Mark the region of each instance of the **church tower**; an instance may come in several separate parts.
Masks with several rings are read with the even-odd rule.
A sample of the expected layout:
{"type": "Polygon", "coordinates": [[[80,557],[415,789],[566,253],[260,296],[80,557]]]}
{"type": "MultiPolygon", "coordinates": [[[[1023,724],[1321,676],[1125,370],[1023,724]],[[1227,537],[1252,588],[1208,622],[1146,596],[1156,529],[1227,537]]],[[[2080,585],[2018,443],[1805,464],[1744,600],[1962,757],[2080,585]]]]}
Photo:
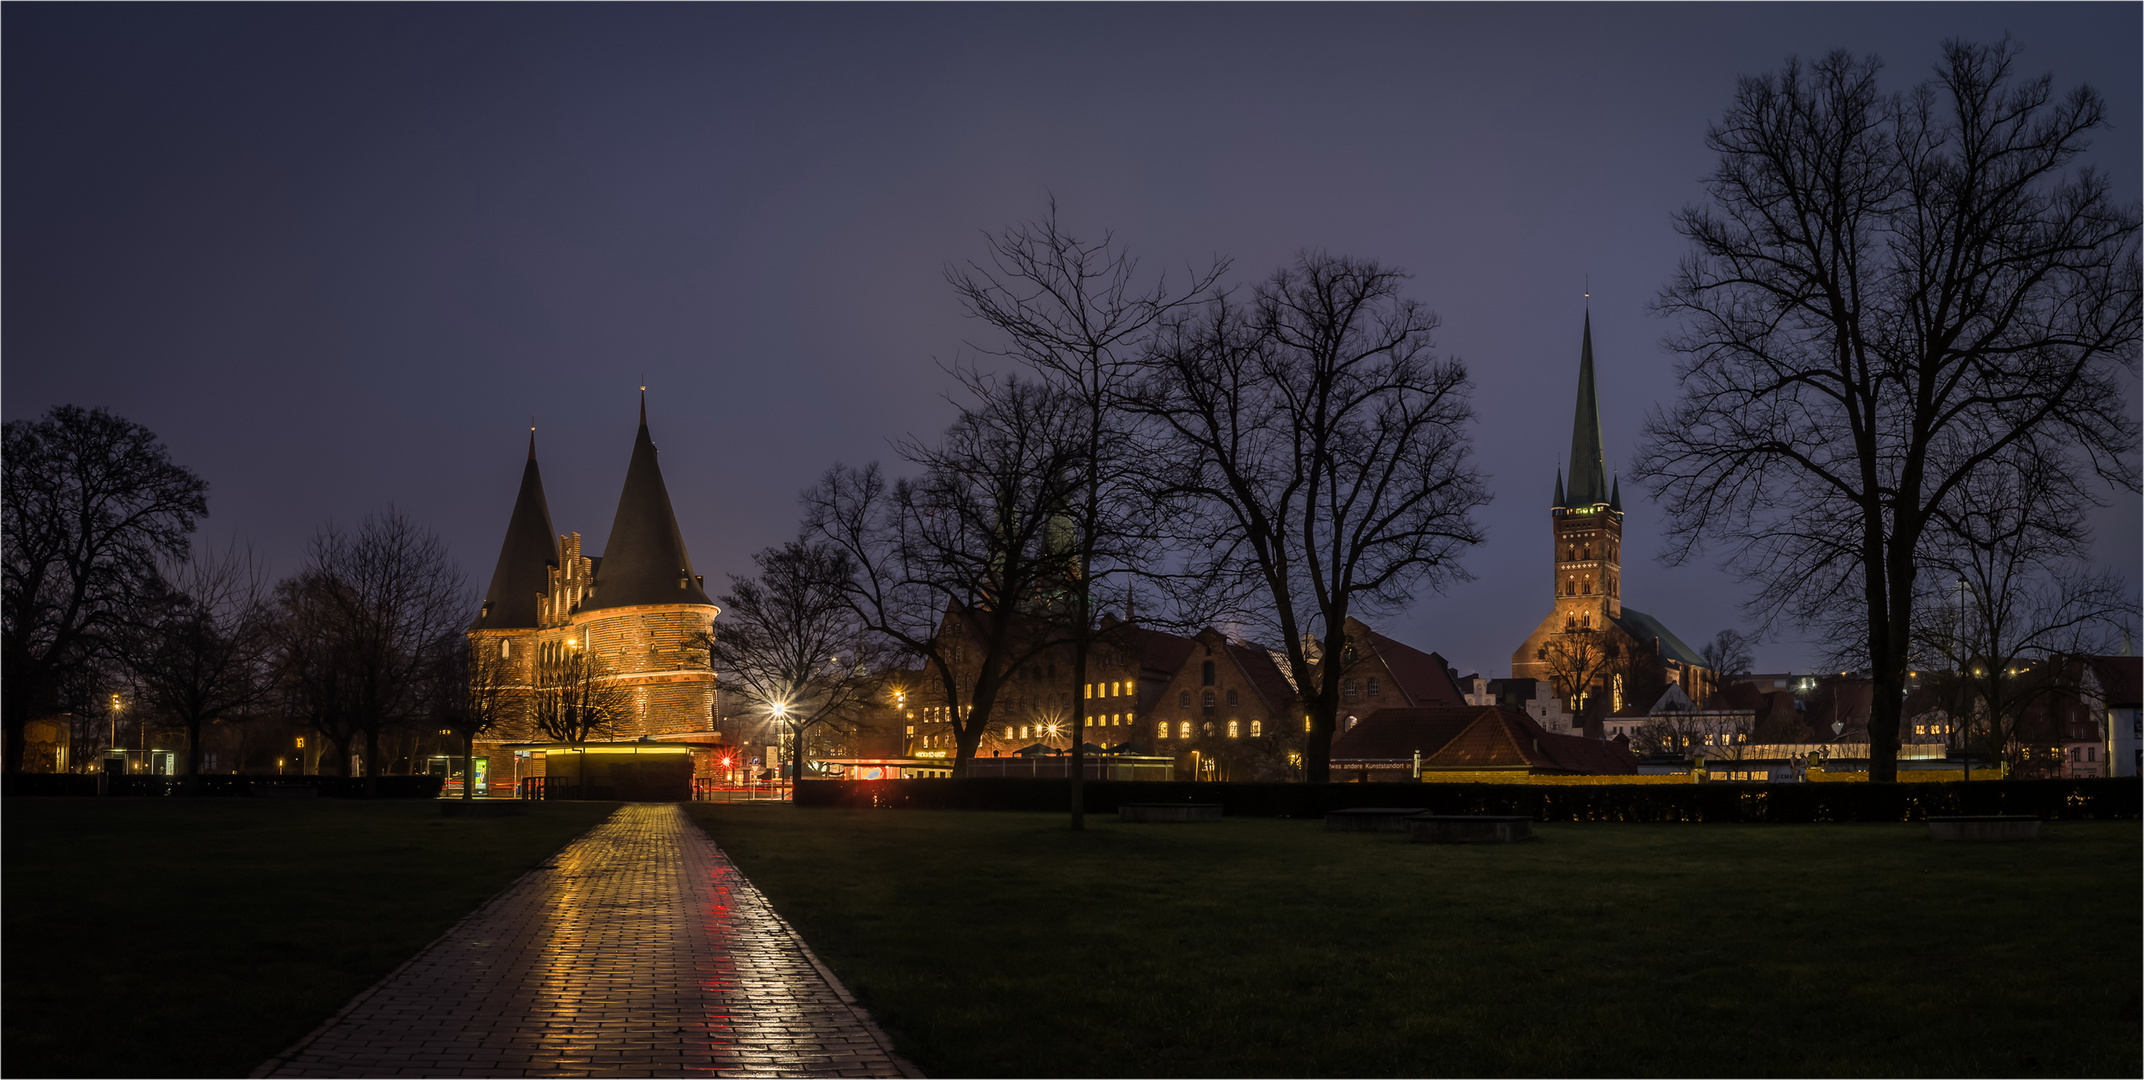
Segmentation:
{"type": "Polygon", "coordinates": [[[1595,373],[1588,312],[1583,331],[1568,485],[1559,469],[1551,515],[1554,544],[1553,594],[1557,618],[1565,629],[1602,629],[1622,615],[1620,585],[1620,549],[1623,517],[1618,480],[1612,480],[1607,472],[1595,385],[1595,373]]]}
{"type": "Polygon", "coordinates": [[[1694,650],[1654,617],[1624,605],[1620,556],[1624,522],[1619,483],[1607,467],[1597,395],[1589,313],[1583,328],[1568,478],[1559,470],[1550,512],[1552,535],[1552,609],[1512,657],[1513,678],[1546,680],[1562,687],[1557,693],[1574,698],[1570,706],[1590,726],[1605,712],[1647,707],[1669,683],[1680,685],[1693,700],[1703,701],[1717,681],[1694,650]],[[1584,683],[1574,695],[1568,683],[1584,683]]]}

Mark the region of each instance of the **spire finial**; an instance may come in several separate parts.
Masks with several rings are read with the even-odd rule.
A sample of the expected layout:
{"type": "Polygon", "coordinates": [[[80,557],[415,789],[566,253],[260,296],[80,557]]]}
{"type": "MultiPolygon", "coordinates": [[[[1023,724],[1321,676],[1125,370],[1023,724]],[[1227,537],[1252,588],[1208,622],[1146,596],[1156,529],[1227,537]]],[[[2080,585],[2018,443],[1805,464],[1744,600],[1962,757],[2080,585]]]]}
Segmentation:
{"type": "Polygon", "coordinates": [[[647,388],[644,374],[643,374],[640,389],[640,424],[643,428],[647,425],[646,408],[646,392],[647,388]]]}
{"type": "Polygon", "coordinates": [[[530,427],[530,436],[528,456],[530,461],[535,461],[535,443],[536,421],[535,414],[532,413],[530,427]]]}

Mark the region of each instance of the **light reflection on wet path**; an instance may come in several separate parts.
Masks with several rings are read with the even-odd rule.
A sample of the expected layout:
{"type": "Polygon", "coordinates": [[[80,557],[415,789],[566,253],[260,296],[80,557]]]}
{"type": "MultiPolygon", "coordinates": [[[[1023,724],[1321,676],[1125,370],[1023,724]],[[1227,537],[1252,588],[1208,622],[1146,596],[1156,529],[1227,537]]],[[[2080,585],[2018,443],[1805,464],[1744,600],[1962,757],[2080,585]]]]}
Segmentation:
{"type": "Polygon", "coordinates": [[[792,937],[759,893],[675,804],[631,804],[562,850],[549,869],[531,873],[351,1005],[328,1025],[256,1072],[256,1076],[916,1076],[792,937]]]}

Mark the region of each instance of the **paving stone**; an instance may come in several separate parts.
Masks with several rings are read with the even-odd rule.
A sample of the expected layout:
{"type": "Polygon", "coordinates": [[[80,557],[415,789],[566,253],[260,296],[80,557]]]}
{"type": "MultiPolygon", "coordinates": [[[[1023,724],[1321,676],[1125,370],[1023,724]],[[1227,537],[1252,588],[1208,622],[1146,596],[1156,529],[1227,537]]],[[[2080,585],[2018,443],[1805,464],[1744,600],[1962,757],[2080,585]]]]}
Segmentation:
{"type": "Polygon", "coordinates": [[[474,913],[298,1044],[255,1071],[254,1076],[919,1076],[732,863],[674,804],[628,804],[474,913]]]}

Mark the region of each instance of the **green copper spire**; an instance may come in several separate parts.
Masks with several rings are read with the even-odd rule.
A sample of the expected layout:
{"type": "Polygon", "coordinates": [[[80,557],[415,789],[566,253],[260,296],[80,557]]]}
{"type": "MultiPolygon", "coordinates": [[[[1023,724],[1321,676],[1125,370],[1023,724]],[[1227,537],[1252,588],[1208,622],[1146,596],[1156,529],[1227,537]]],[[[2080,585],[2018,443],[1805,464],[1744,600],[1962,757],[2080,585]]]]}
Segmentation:
{"type": "Polygon", "coordinates": [[[1572,470],[1567,491],[1568,507],[1588,507],[1609,503],[1610,495],[1595,388],[1593,354],[1590,331],[1590,311],[1585,320],[1571,455],[1572,470]]]}
{"type": "Polygon", "coordinates": [[[1620,499],[1619,474],[1613,482],[1609,504],[1610,509],[1618,513],[1622,513],[1622,505],[1620,499]]]}
{"type": "Polygon", "coordinates": [[[1552,507],[1561,508],[1568,506],[1560,463],[1556,471],[1555,495],[1552,507]]]}

